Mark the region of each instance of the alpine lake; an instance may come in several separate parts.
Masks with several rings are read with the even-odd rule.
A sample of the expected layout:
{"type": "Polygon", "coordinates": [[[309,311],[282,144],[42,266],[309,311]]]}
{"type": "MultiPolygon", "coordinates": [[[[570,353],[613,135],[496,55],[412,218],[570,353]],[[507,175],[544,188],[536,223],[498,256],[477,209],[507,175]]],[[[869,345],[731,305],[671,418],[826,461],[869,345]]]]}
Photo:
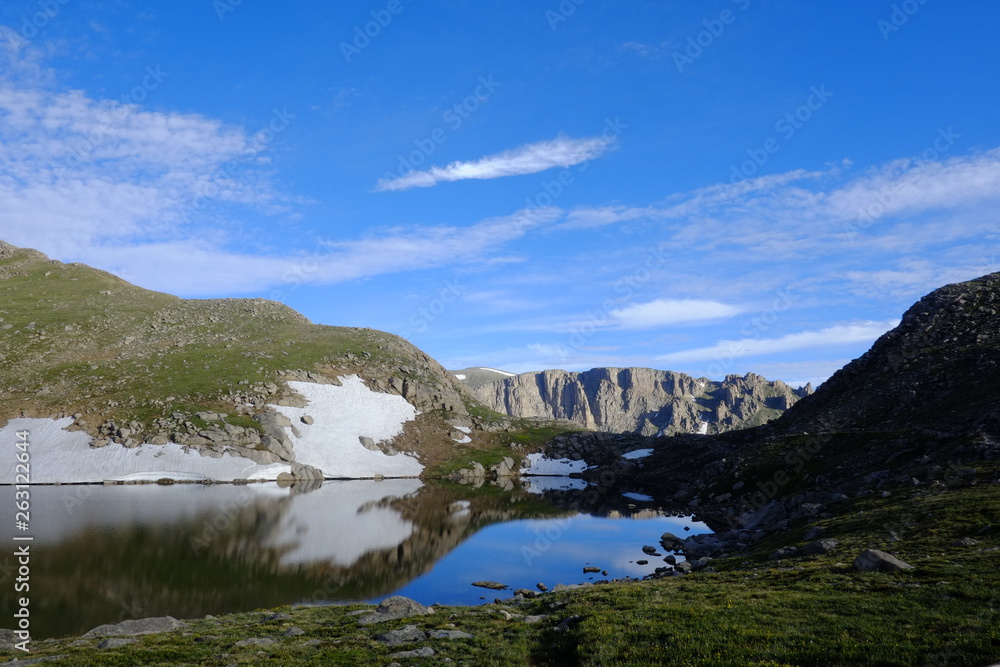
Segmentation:
{"type": "MultiPolygon", "coordinates": [[[[643,492],[603,488],[569,477],[532,477],[479,487],[416,479],[348,480],[282,487],[274,483],[228,484],[55,485],[31,487],[31,624],[33,639],[79,635],[101,624],[165,615],[182,619],[298,604],[317,605],[379,600],[399,594],[426,604],[478,605],[513,596],[514,590],[645,576],[664,566],[663,557],[644,554],[643,545],[656,545],[666,531],[682,537],[712,531],[706,524],[690,516],[672,515],[655,498],[643,492]],[[472,585],[484,581],[507,585],[497,591],[472,585]]],[[[16,566],[9,555],[2,561],[8,611],[12,610],[16,566]]],[[[13,507],[14,487],[0,487],[2,502],[13,507]]]]}

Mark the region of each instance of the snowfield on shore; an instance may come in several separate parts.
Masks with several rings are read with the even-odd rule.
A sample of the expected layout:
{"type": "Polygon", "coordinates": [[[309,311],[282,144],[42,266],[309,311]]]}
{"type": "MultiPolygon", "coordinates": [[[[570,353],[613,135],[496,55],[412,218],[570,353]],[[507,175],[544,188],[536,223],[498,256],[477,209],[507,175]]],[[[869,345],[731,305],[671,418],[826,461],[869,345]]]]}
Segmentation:
{"type": "MultiPolygon", "coordinates": [[[[9,453],[10,465],[0,465],[0,484],[15,484],[17,443],[24,441],[17,433],[27,432],[30,483],[98,483],[106,481],[154,481],[165,478],[180,481],[276,480],[280,473],[291,471],[289,463],[258,464],[244,457],[227,455],[217,458],[201,455],[198,451],[173,443],[162,445],[143,444],[133,449],[114,443],[101,448],[90,448],[90,435],[79,431],[66,431],[74,419],[15,418],[0,429],[0,451],[9,453]]],[[[372,392],[357,375],[341,377],[342,386],[289,381],[292,389],[306,398],[309,404],[304,408],[271,406],[291,419],[300,436],[288,429],[297,462],[319,468],[329,478],[416,477],[424,469],[415,456],[401,453],[392,456],[365,448],[359,439],[366,436],[377,443],[390,440],[403,432],[403,425],[417,416],[417,410],[400,396],[372,392]],[[300,420],[305,414],[313,417],[313,424],[307,425],[300,420]]]]}

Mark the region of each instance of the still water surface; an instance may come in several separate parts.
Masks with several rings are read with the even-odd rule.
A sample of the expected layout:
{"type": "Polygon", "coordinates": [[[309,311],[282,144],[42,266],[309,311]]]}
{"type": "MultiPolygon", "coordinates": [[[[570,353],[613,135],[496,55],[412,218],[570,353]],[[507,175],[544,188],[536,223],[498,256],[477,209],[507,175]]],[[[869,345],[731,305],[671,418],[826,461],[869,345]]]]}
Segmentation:
{"type": "MultiPolygon", "coordinates": [[[[541,495],[539,484],[510,491],[406,480],[328,482],[310,492],[298,492],[271,484],[235,485],[48,486],[31,488],[32,531],[31,592],[32,631],[35,639],[81,633],[102,623],[160,615],[188,618],[299,603],[375,602],[391,594],[407,595],[425,604],[476,604],[511,595],[513,589],[603,579],[603,575],[582,574],[585,564],[603,568],[610,578],[647,575],[663,561],[641,553],[643,544],[656,544],[664,530],[686,536],[710,531],[707,526],[688,517],[656,516],[652,500],[638,493],[603,501],[602,517],[578,509],[594,505],[573,500],[582,491],[560,490],[541,495]],[[506,593],[472,587],[475,580],[499,581],[511,587],[506,593]],[[622,507],[631,519],[606,507],[622,507]]],[[[14,607],[12,559],[6,556],[1,573],[5,616],[9,619],[14,607]]],[[[0,503],[13,508],[13,487],[1,487],[0,503]]]]}

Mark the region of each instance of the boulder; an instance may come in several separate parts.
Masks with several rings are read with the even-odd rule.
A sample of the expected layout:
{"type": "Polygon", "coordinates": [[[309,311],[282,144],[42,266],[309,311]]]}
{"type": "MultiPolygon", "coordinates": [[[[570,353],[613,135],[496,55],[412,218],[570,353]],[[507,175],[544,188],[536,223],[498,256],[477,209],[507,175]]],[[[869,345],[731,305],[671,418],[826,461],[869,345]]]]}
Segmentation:
{"type": "Polygon", "coordinates": [[[187,627],[187,624],[169,616],[129,620],[114,624],[106,624],[93,628],[82,636],[86,638],[142,635],[173,631],[187,627]]]}
{"type": "Polygon", "coordinates": [[[873,549],[869,549],[860,553],[853,563],[855,569],[861,572],[891,572],[914,569],[914,566],[910,565],[883,551],[873,549]]]}
{"type": "Polygon", "coordinates": [[[470,584],[473,586],[495,590],[502,590],[507,588],[508,586],[505,584],[493,581],[477,581],[470,584]]]}
{"type": "Polygon", "coordinates": [[[805,545],[803,549],[804,556],[813,556],[822,555],[828,553],[838,546],[838,541],[831,539],[822,539],[817,541],[811,542],[805,545]]]}
{"type": "Polygon", "coordinates": [[[406,625],[399,629],[376,635],[375,639],[389,646],[421,642],[426,639],[426,634],[415,625],[406,625]]]}
{"type": "Polygon", "coordinates": [[[666,532],[661,535],[660,542],[661,546],[666,550],[671,551],[678,551],[684,549],[684,540],[669,532],[666,532]]]}
{"type": "Polygon", "coordinates": [[[393,596],[380,603],[374,612],[361,616],[358,620],[359,625],[366,625],[404,618],[433,614],[434,610],[406,597],[400,596],[393,596]]]}

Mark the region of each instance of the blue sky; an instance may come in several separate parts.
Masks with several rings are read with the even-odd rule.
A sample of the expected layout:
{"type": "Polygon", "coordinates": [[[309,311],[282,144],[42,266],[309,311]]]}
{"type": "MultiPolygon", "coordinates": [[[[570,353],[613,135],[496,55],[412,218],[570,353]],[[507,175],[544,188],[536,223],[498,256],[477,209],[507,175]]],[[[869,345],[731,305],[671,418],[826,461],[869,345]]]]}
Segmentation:
{"type": "Polygon", "coordinates": [[[318,323],[378,328],[405,336],[448,367],[489,366],[514,371],[642,365],[711,377],[755,372],[795,384],[820,381],[865,350],[919,297],[940,285],[1000,270],[996,207],[1000,196],[999,52],[994,44],[1000,4],[933,0],[784,3],[744,0],[666,2],[389,0],[287,4],[216,0],[181,0],[167,4],[73,0],[15,0],[0,9],[0,239],[108,270],[145,287],[189,297],[256,296],[280,299],[318,323]]]}

